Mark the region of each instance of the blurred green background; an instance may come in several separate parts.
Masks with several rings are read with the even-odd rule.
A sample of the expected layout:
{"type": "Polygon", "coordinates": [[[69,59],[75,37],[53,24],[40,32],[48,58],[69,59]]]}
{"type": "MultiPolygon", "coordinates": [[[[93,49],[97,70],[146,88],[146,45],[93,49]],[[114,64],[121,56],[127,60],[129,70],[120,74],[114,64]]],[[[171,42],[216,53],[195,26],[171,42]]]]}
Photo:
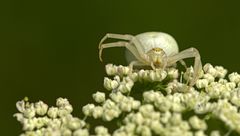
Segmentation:
{"type": "Polygon", "coordinates": [[[12,115],[16,112],[15,103],[26,96],[32,101],[42,100],[51,105],[55,105],[55,99],[59,97],[65,97],[69,99],[75,110],[74,115],[79,116],[82,106],[92,101],[91,93],[103,90],[104,64],[108,63],[121,64],[126,64],[124,56],[124,49],[117,48],[107,49],[103,52],[104,63],[101,63],[98,58],[98,44],[101,39],[107,32],[123,34],[137,34],[148,31],[162,31],[171,34],[177,41],[181,50],[191,47],[195,47],[200,51],[203,63],[209,62],[215,65],[222,65],[230,71],[236,71],[240,72],[239,53],[240,41],[240,3],[236,1],[223,1],[217,0],[205,1],[174,1],[152,0],[145,1],[135,0],[130,1],[98,0],[43,1],[33,1],[29,0],[13,1],[0,2],[0,86],[1,94],[0,105],[1,103],[0,121],[1,135],[18,135],[21,131],[21,126],[12,115]]]}

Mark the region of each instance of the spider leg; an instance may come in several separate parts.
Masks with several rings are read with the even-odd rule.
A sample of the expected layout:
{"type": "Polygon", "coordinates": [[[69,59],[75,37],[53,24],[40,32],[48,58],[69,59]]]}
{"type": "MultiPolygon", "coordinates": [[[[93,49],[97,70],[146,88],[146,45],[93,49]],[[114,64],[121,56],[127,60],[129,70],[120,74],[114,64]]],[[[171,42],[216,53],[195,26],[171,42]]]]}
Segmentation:
{"type": "Polygon", "coordinates": [[[194,73],[192,81],[190,82],[190,86],[193,86],[194,85],[196,81],[199,77],[202,67],[200,55],[197,49],[193,48],[189,48],[189,49],[184,50],[179,53],[172,56],[169,56],[168,59],[168,66],[170,66],[177,62],[178,61],[182,60],[183,59],[188,58],[195,57],[194,64],[194,73]]]}
{"type": "Polygon", "coordinates": [[[128,42],[121,41],[119,42],[115,42],[111,43],[101,44],[99,48],[99,58],[101,62],[102,60],[102,56],[101,58],[102,54],[102,50],[105,48],[118,47],[126,47],[136,58],[137,59],[140,61],[144,61],[139,54],[136,48],[133,46],[128,42]]]}
{"type": "Polygon", "coordinates": [[[99,44],[99,48],[100,48],[102,43],[107,39],[109,38],[118,39],[127,40],[131,40],[131,37],[133,36],[129,35],[115,34],[111,33],[107,33],[101,40],[99,44]]]}
{"type": "Polygon", "coordinates": [[[101,40],[99,44],[99,48],[100,50],[102,43],[107,39],[109,38],[118,39],[131,41],[129,42],[134,44],[130,44],[134,46],[135,46],[137,50],[139,55],[142,59],[143,60],[145,60],[146,56],[145,58],[145,53],[143,48],[141,44],[138,39],[131,35],[125,34],[124,35],[120,34],[107,33],[101,40]]]}
{"type": "Polygon", "coordinates": [[[179,60],[179,62],[180,62],[182,66],[184,66],[185,69],[187,69],[187,66],[184,60],[179,60]]]}
{"type": "Polygon", "coordinates": [[[153,63],[152,61],[150,64],[150,66],[151,66],[154,71],[156,68],[153,63]]]}
{"type": "Polygon", "coordinates": [[[136,60],[133,61],[131,61],[129,65],[129,67],[132,73],[132,70],[135,65],[136,66],[146,66],[148,65],[140,61],[136,60]]]}

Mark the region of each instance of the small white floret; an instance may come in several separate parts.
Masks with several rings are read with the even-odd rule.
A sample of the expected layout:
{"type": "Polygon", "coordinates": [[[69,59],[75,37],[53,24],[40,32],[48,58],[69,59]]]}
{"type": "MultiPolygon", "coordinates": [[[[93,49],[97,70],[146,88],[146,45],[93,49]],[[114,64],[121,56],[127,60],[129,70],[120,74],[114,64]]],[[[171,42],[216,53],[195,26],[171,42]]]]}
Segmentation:
{"type": "Polygon", "coordinates": [[[105,101],[105,93],[101,92],[97,92],[92,95],[94,100],[98,103],[101,103],[105,101]]]}

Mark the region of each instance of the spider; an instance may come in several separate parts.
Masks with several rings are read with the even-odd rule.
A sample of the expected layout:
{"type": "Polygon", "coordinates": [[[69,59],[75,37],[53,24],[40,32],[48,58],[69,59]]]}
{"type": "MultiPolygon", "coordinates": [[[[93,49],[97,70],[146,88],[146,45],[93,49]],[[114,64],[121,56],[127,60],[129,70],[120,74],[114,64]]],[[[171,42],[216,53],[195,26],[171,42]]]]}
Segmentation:
{"type": "Polygon", "coordinates": [[[191,80],[189,85],[192,86],[194,85],[196,81],[199,77],[202,67],[200,55],[197,49],[193,48],[189,48],[179,52],[179,49],[177,43],[173,37],[166,33],[160,32],[144,32],[146,33],[142,33],[135,36],[127,34],[124,35],[120,34],[107,33],[101,40],[99,44],[99,58],[101,62],[102,60],[102,51],[104,48],[117,47],[124,47],[129,51],[130,51],[135,58],[129,64],[130,69],[132,70],[133,66],[151,66],[152,69],[160,69],[164,70],[167,67],[174,66],[178,60],[180,63],[186,67],[186,65],[183,60],[183,59],[188,58],[195,57],[194,64],[194,71],[192,80],[191,80]],[[102,43],[109,38],[124,40],[125,41],[121,41],[109,43],[102,43]]]}

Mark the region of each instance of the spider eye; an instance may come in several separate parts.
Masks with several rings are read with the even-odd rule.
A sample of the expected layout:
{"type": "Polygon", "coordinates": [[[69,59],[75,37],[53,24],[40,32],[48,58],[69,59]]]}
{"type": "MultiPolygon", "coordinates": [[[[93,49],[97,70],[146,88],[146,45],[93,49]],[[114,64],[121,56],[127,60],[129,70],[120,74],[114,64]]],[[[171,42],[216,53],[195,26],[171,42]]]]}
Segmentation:
{"type": "Polygon", "coordinates": [[[152,50],[156,52],[159,52],[163,50],[160,48],[153,48],[152,50]]]}

